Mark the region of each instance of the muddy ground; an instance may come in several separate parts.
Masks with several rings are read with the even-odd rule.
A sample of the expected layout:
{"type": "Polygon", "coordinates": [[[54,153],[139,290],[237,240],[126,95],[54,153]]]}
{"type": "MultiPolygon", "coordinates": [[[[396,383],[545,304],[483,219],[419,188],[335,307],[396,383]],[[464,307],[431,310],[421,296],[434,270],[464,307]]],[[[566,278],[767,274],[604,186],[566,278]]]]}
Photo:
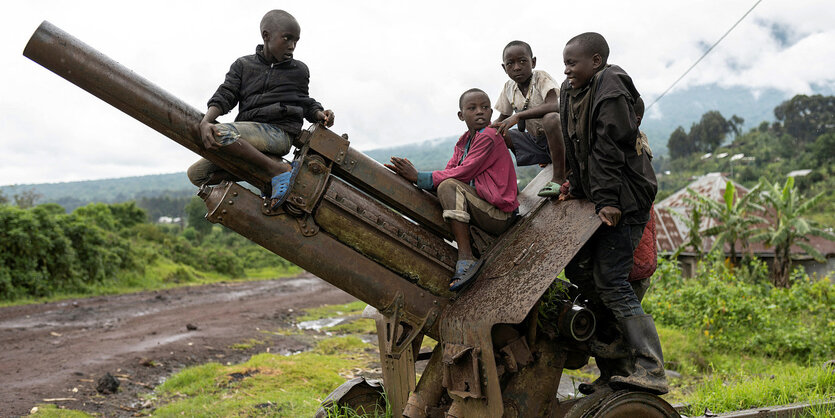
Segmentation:
{"type": "Polygon", "coordinates": [[[185,367],[211,361],[237,363],[258,352],[287,353],[306,349],[306,343],[291,336],[272,335],[262,332],[291,326],[300,309],[329,304],[348,303],[354,298],[312,275],[304,274],[294,278],[242,283],[224,283],[113,296],[66,300],[59,302],[0,308],[0,417],[28,414],[32,407],[41,403],[52,403],[69,408],[112,416],[130,416],[142,407],[139,395],[146,393],[173,373],[185,367]],[[97,381],[108,372],[121,382],[118,393],[103,395],[96,391],[97,381]],[[244,342],[252,338],[267,342],[247,349],[233,349],[231,345],[244,342]]]}

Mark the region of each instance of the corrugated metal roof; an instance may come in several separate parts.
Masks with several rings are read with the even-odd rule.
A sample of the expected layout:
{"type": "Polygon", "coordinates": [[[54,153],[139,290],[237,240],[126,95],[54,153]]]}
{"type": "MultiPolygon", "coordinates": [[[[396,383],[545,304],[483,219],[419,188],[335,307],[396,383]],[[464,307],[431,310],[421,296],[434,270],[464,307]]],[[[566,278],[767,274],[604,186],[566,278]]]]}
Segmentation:
{"type": "MultiPolygon", "coordinates": [[[[687,238],[689,231],[684,219],[689,219],[691,208],[684,198],[689,196],[686,189],[690,188],[700,195],[724,203],[724,195],[728,179],[719,173],[710,173],[699,178],[687,186],[654,205],[654,209],[657,222],[656,228],[657,242],[659,252],[674,252],[687,238]],[[672,214],[676,212],[679,216],[672,214]]],[[[816,237],[810,237],[810,244],[819,251],[826,256],[835,255],[835,242],[816,237]]],[[[760,242],[750,242],[747,247],[755,254],[768,256],[773,254],[773,249],[767,248],[760,242]]],[[[705,230],[716,225],[717,221],[704,216],[700,230],[705,230]]],[[[702,251],[706,252],[713,246],[713,239],[704,237],[702,251]]],[[[734,182],[738,198],[748,193],[748,189],[734,182]]],[[[798,247],[792,247],[792,254],[805,255],[804,251],[798,247]]],[[[737,243],[736,251],[741,254],[743,247],[742,243],[737,243]]],[[[727,245],[725,251],[730,250],[727,245]]]]}

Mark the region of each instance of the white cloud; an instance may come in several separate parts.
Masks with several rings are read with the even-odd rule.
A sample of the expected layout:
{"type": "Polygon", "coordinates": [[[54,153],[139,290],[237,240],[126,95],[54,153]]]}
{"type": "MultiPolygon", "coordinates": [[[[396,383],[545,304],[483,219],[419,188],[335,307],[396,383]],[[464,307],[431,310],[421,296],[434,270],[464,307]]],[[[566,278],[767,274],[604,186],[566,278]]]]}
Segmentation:
{"type": "MultiPolygon", "coordinates": [[[[302,38],[295,55],[311,67],[311,95],[336,112],[336,133],[348,133],[354,146],[362,150],[455,135],[464,128],[456,116],[458,94],[469,87],[483,87],[493,99],[506,79],[500,67],[501,48],[510,40],[521,39],[532,44],[539,67],[562,79],[561,49],[570,37],[586,30],[605,34],[612,48],[611,62],[620,64],[632,75],[644,96],[653,99],[675,80],[753,4],[753,0],[672,2],[659,0],[630,2],[606,0],[576,4],[561,2],[529,2],[522,5],[495,1],[472,3],[429,1],[405,3],[380,1],[353,2],[294,2],[278,4],[294,14],[302,25],[302,38]]],[[[4,133],[0,138],[0,184],[72,180],[183,171],[196,156],[20,55],[29,37],[44,18],[201,110],[236,57],[251,53],[259,40],[257,25],[263,13],[277,4],[260,0],[241,3],[216,1],[72,2],[35,0],[4,5],[5,24],[0,28],[0,79],[5,80],[0,117],[4,133]]],[[[835,84],[832,68],[835,60],[835,5],[829,0],[770,0],[762,2],[677,88],[710,83],[781,89],[790,94],[808,92],[810,83],[835,84]]],[[[648,118],[664,117],[651,109],[648,118]]]]}

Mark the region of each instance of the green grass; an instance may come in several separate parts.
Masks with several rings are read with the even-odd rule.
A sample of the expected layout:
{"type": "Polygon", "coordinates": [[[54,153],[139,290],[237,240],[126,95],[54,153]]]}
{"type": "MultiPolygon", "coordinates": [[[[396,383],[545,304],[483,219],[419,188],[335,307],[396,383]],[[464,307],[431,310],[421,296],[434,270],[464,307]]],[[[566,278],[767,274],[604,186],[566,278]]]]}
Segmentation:
{"type": "Polygon", "coordinates": [[[708,348],[706,340],[696,331],[686,331],[665,327],[658,327],[659,334],[662,344],[667,368],[681,373],[683,378],[670,380],[671,392],[663,397],[670,403],[686,403],[691,405],[685,415],[701,415],[706,407],[715,412],[728,412],[736,410],[826,399],[835,396],[835,372],[824,370],[821,364],[802,364],[789,360],[779,360],[763,356],[746,355],[735,352],[726,352],[708,348]]]}
{"type": "MultiPolygon", "coordinates": [[[[225,366],[215,362],[185,369],[170,378],[151,395],[157,407],[152,415],[165,417],[172,416],[311,416],[330,392],[360,371],[378,367],[378,357],[373,346],[363,342],[358,336],[374,332],[374,322],[369,319],[356,318],[352,321],[326,330],[346,334],[318,340],[313,351],[287,356],[266,353],[255,355],[245,363],[225,366]]],[[[658,330],[668,369],[681,373],[682,377],[670,380],[671,392],[662,397],[671,404],[684,403],[690,405],[685,415],[701,415],[706,408],[718,413],[751,408],[781,405],[797,402],[822,401],[835,398],[835,372],[825,370],[817,363],[804,364],[792,358],[782,359],[723,350],[712,345],[702,330],[660,326],[658,330]]],[[[365,305],[359,301],[347,304],[327,306],[308,310],[301,320],[312,320],[332,316],[358,315],[365,305]]],[[[574,378],[577,384],[597,378],[588,368],[563,372],[574,378]]],[[[804,412],[807,417],[827,417],[835,414],[835,407],[819,406],[804,412]]],[[[350,418],[362,416],[347,408],[335,408],[329,411],[329,417],[350,418]]],[[[431,349],[437,342],[425,337],[422,348],[431,349]]],[[[235,345],[248,348],[261,342],[255,339],[235,345]]]]}
{"type": "Polygon", "coordinates": [[[79,411],[59,408],[54,404],[40,404],[36,406],[37,410],[29,415],[33,416],[47,418],[81,418],[92,417],[92,415],[79,411]]]}
{"type": "Polygon", "coordinates": [[[305,314],[298,317],[296,321],[301,322],[315,320],[339,316],[360,315],[367,304],[361,301],[355,301],[350,303],[338,305],[328,305],[315,308],[306,309],[305,314]]]}
{"type": "Polygon", "coordinates": [[[367,367],[374,357],[365,352],[370,347],[355,336],[329,338],[321,341],[313,351],[287,356],[263,353],[254,356],[248,361],[239,365],[225,366],[215,363],[188,368],[173,376],[158,388],[155,393],[159,406],[153,414],[161,417],[197,414],[211,416],[310,416],[314,414],[323,399],[335,388],[346,380],[339,372],[348,372],[353,369],[367,367]]]}
{"type": "Polygon", "coordinates": [[[157,257],[152,263],[146,266],[143,272],[126,272],[112,281],[86,286],[84,292],[68,292],[56,293],[47,297],[35,298],[31,297],[18,299],[14,301],[0,301],[0,307],[13,306],[58,301],[68,299],[81,298],[129,293],[224,282],[237,282],[292,277],[304,271],[296,266],[247,269],[244,277],[234,278],[215,272],[209,272],[199,271],[190,266],[175,263],[164,257],[157,257]]]}
{"type": "MultiPolygon", "coordinates": [[[[776,373],[772,375],[766,374],[751,375],[743,372],[733,375],[715,375],[700,385],[688,399],[690,406],[684,414],[693,415],[700,414],[707,408],[714,412],[719,413],[776,405],[783,405],[799,402],[809,402],[829,400],[835,397],[835,374],[830,370],[825,370],[821,367],[785,364],[778,368],[770,369],[776,373]]],[[[833,406],[830,411],[835,411],[833,406]]]]}
{"type": "Polygon", "coordinates": [[[332,333],[341,335],[350,334],[369,334],[373,335],[377,333],[376,325],[374,320],[369,318],[357,318],[349,322],[329,327],[323,328],[323,331],[327,331],[332,333]]]}
{"type": "Polygon", "coordinates": [[[245,342],[241,343],[237,343],[230,346],[230,348],[237,350],[244,350],[252,348],[256,346],[265,344],[265,341],[259,340],[252,338],[245,342]]]}

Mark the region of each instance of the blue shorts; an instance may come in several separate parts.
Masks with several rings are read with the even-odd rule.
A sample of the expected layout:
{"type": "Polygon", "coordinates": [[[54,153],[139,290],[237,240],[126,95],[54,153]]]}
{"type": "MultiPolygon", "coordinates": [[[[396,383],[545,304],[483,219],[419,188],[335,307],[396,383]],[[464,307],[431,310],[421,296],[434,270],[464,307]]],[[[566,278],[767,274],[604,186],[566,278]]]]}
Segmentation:
{"type": "Polygon", "coordinates": [[[516,129],[511,129],[507,131],[514,148],[513,150],[516,160],[517,166],[528,166],[538,164],[551,164],[551,158],[548,143],[545,135],[535,136],[526,131],[523,132],[516,129]]]}

